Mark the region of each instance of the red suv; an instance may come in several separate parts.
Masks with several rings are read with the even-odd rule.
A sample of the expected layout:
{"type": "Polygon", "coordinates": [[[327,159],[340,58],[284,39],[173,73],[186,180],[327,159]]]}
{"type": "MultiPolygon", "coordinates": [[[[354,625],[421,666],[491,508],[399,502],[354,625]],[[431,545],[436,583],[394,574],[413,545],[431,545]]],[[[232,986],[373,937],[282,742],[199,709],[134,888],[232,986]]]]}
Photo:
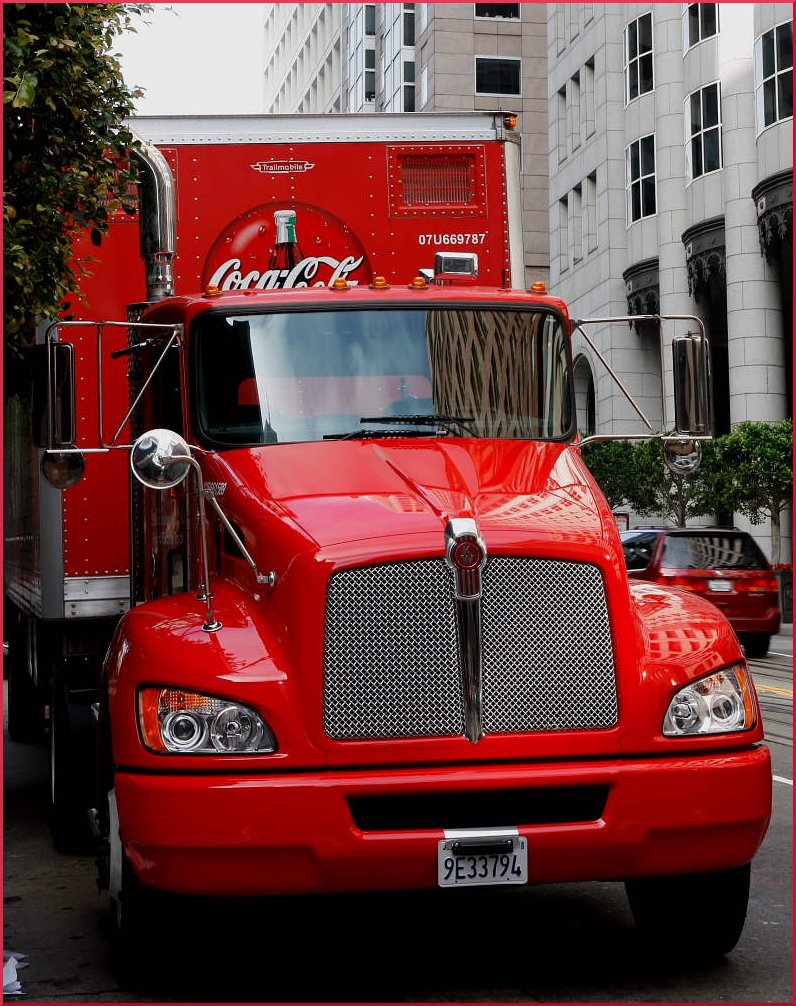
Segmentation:
{"type": "Polygon", "coordinates": [[[766,656],[772,635],[779,631],[781,619],[778,582],[769,563],[750,534],[732,528],[640,528],[620,533],[629,577],[678,587],[696,592],[716,605],[728,618],[749,658],[766,656]]]}

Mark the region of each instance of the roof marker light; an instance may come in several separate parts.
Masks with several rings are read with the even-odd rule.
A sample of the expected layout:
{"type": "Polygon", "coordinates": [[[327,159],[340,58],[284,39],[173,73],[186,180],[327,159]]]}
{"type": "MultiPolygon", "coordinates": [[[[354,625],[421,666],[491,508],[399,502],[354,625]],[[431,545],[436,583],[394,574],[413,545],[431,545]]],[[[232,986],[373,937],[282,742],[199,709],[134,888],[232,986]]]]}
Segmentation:
{"type": "Polygon", "coordinates": [[[420,275],[413,278],[409,285],[410,290],[411,289],[423,290],[428,289],[429,284],[426,278],[420,275]]]}
{"type": "Polygon", "coordinates": [[[341,291],[348,290],[350,286],[349,282],[342,277],[339,277],[331,284],[330,289],[341,291]]]}
{"type": "Polygon", "coordinates": [[[389,289],[390,285],[387,281],[385,277],[381,276],[374,276],[369,288],[376,290],[381,289],[389,289]]]}
{"type": "Polygon", "coordinates": [[[221,295],[221,290],[218,286],[210,285],[205,288],[204,293],[204,297],[217,297],[221,295]]]}
{"type": "Polygon", "coordinates": [[[532,283],[530,288],[531,292],[536,293],[543,294],[547,292],[546,286],[544,282],[540,281],[536,281],[532,283]]]}

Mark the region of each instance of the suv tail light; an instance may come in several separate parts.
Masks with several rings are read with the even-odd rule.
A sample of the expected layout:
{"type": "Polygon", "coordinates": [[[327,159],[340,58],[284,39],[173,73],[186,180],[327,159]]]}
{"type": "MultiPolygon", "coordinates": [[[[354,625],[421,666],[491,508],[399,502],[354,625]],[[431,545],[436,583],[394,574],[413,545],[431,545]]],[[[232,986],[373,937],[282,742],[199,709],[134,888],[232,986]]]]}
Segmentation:
{"type": "Polygon", "coordinates": [[[756,594],[769,593],[778,593],[778,584],[776,578],[772,575],[763,575],[753,578],[741,578],[735,581],[735,589],[740,593],[752,593],[756,594]]]}
{"type": "Polygon", "coordinates": [[[656,578],[655,582],[665,585],[674,586],[683,589],[698,592],[707,592],[708,588],[708,582],[707,578],[691,576],[673,575],[663,575],[656,578]]]}

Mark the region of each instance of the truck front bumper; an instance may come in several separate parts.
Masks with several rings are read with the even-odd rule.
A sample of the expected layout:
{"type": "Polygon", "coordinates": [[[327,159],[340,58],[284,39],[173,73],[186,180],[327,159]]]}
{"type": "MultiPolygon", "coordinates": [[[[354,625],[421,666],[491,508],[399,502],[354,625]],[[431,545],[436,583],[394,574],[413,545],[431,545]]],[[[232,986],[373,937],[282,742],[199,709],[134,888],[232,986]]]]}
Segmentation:
{"type": "MultiPolygon", "coordinates": [[[[601,880],[722,869],[751,861],[764,837],[771,813],[772,777],[769,750],[763,745],[743,750],[687,757],[618,759],[582,764],[485,764],[456,767],[238,775],[116,774],[115,789],[123,847],[136,873],[145,884],[168,891],[204,895],[256,895],[436,888],[437,884],[437,849],[444,828],[357,827],[350,807],[357,798],[379,797],[388,807],[391,799],[449,794],[472,794],[519,788],[539,793],[576,787],[604,787],[608,797],[596,819],[526,824],[521,820],[503,822],[528,838],[529,883],[601,880]]],[[[475,819],[464,826],[478,828],[485,824],[475,819]]]]}

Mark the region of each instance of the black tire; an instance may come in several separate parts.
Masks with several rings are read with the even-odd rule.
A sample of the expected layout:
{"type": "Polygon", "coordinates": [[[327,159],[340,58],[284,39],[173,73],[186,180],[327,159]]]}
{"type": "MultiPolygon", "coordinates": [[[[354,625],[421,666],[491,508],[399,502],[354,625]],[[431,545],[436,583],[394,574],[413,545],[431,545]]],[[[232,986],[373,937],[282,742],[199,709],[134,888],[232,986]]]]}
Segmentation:
{"type": "Polygon", "coordinates": [[[741,635],[741,642],[744,647],[747,658],[753,659],[765,657],[769,650],[771,635],[764,633],[746,633],[741,635]]]}
{"type": "Polygon", "coordinates": [[[163,950],[163,943],[174,937],[173,930],[169,936],[169,929],[174,920],[168,909],[167,900],[168,896],[145,886],[138,879],[127,857],[122,853],[121,889],[116,896],[110,897],[110,938],[113,966],[118,979],[124,986],[134,990],[146,986],[149,971],[157,972],[157,961],[163,950]]]}
{"type": "Polygon", "coordinates": [[[750,863],[739,867],[712,872],[627,880],[625,884],[628,899],[640,936],[655,954],[676,952],[697,947],[701,958],[720,957],[730,952],[736,945],[743,930],[748,904],[750,881],[750,863]]]}
{"type": "Polygon", "coordinates": [[[5,659],[8,688],[8,733],[11,740],[20,743],[42,744],[46,735],[46,719],[43,695],[34,682],[40,675],[39,658],[39,641],[40,633],[38,621],[31,616],[26,616],[10,605],[6,605],[4,611],[4,633],[8,646],[8,655],[5,659]]]}
{"type": "Polygon", "coordinates": [[[64,681],[57,673],[53,683],[50,716],[50,825],[55,847],[62,852],[76,854],[96,852],[96,841],[91,830],[88,812],[93,801],[94,787],[94,735],[91,705],[77,702],[69,697],[64,681]]]}

